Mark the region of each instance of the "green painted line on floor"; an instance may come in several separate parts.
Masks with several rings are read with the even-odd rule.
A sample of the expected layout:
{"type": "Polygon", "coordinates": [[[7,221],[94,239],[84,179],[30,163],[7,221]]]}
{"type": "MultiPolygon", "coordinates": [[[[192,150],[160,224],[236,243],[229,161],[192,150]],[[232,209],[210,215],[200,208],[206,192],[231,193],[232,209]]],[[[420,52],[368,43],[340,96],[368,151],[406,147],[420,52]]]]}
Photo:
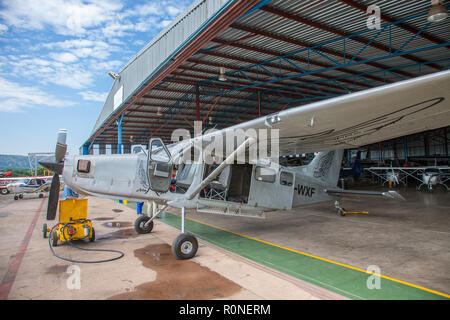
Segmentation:
{"type": "MultiPolygon", "coordinates": [[[[428,300],[445,299],[449,296],[427,289],[421,288],[396,280],[381,278],[381,289],[368,289],[367,282],[371,274],[359,271],[355,268],[325,261],[321,258],[313,257],[271,244],[258,239],[251,239],[244,235],[240,235],[227,230],[187,218],[185,226],[187,232],[191,233],[200,238],[220,247],[266,266],[352,299],[366,299],[373,300],[377,299],[390,300],[428,300]]],[[[179,229],[181,228],[181,218],[172,213],[165,212],[161,214],[159,221],[179,229]]],[[[130,208],[136,209],[135,203],[127,203],[130,208]]]]}

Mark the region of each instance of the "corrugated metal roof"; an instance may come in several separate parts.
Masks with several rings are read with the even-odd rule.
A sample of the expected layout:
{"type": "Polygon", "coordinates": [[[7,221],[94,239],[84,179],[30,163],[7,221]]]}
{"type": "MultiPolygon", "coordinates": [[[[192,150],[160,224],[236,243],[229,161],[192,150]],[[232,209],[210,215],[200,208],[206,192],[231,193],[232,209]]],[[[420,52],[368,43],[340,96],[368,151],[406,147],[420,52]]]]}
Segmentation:
{"type": "Polygon", "coordinates": [[[449,67],[450,18],[440,23],[429,24],[425,18],[431,4],[429,0],[407,1],[318,0],[314,1],[280,0],[260,2],[256,10],[233,21],[227,21],[228,25],[166,75],[163,80],[146,92],[131,105],[130,101],[136,94],[136,90],[151,80],[156,71],[185,44],[198,40],[197,30],[208,28],[214,16],[224,8],[245,3],[240,0],[197,0],[120,70],[121,79],[114,83],[103,109],[88,141],[95,143],[117,143],[117,126],[112,122],[108,125],[107,120],[118,116],[121,106],[114,111],[114,96],[122,85],[124,104],[128,104],[123,119],[123,142],[127,143],[132,135],[134,143],[145,143],[154,132],[168,141],[172,129],[180,128],[192,129],[193,122],[198,118],[205,121],[206,126],[221,128],[287,108],[308,103],[310,99],[322,99],[439,71],[449,67]],[[380,6],[384,25],[393,24],[383,32],[367,29],[367,7],[373,4],[380,6]],[[226,67],[228,82],[216,81],[220,67],[226,67]],[[199,110],[196,109],[196,88],[199,84],[199,110]],[[401,48],[404,53],[394,56],[390,53],[401,48]],[[351,59],[355,57],[354,64],[338,65],[351,59]],[[258,109],[258,90],[260,94],[262,109],[258,109]],[[301,75],[299,68],[309,71],[301,75]],[[288,58],[279,58],[291,54],[288,58]]]}

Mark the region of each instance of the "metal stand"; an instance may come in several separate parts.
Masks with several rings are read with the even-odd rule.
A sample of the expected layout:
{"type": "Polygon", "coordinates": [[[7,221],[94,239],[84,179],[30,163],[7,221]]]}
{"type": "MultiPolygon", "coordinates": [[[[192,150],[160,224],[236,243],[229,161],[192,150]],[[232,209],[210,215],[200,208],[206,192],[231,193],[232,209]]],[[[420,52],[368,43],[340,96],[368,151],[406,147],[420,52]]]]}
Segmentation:
{"type": "Polygon", "coordinates": [[[339,200],[336,200],[334,204],[334,205],[338,212],[341,216],[345,216],[345,209],[341,207],[340,208],[340,204],[339,200]]]}
{"type": "Polygon", "coordinates": [[[182,207],[181,216],[181,233],[185,233],[185,207],[182,207]]]}

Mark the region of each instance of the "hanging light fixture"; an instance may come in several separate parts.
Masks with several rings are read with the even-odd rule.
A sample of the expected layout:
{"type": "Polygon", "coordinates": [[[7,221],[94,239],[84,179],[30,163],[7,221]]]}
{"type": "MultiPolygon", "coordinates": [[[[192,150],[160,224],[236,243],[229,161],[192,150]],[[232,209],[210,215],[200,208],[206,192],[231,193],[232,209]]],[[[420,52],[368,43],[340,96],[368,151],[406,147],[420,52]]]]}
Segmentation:
{"type": "Polygon", "coordinates": [[[162,116],[161,109],[161,107],[158,107],[157,112],[157,116],[162,116]]]}
{"type": "Polygon", "coordinates": [[[219,75],[218,80],[223,81],[227,81],[227,79],[225,75],[225,69],[224,67],[220,67],[219,70],[219,75]]]}
{"type": "Polygon", "coordinates": [[[212,119],[212,117],[209,117],[209,125],[212,125],[213,124],[212,119]]]}
{"type": "Polygon", "coordinates": [[[431,0],[431,7],[427,17],[428,22],[438,22],[442,21],[446,19],[448,15],[446,8],[441,4],[441,0],[431,0]]]}

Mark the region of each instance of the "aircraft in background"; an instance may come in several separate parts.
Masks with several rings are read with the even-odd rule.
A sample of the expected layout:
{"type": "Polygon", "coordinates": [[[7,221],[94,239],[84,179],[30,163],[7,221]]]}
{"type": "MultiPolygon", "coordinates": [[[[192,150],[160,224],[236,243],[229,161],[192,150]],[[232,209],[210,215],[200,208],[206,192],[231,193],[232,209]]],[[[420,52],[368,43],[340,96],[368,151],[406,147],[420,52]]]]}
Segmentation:
{"type": "Polygon", "coordinates": [[[22,199],[25,193],[38,193],[40,199],[45,195],[42,193],[48,191],[50,188],[52,177],[48,176],[49,177],[37,177],[19,178],[18,180],[10,182],[5,186],[9,193],[14,193],[14,200],[22,199]]]}
{"type": "Polygon", "coordinates": [[[39,179],[47,181],[51,181],[52,177],[53,176],[38,176],[18,177],[11,177],[9,176],[5,178],[0,178],[0,194],[5,195],[7,195],[11,191],[7,189],[9,185],[17,185],[24,184],[26,179],[39,179]]]}
{"type": "Polygon", "coordinates": [[[189,259],[197,253],[198,243],[194,236],[184,232],[185,207],[199,211],[226,215],[262,217],[265,212],[290,209],[320,202],[333,201],[337,211],[342,212],[339,201],[344,196],[382,196],[394,199],[403,199],[396,191],[376,192],[352,190],[345,190],[337,187],[343,153],[343,149],[351,149],[389,139],[450,125],[450,70],[433,74],[289,109],[227,128],[167,145],[160,138],[151,138],[148,151],[134,154],[66,156],[66,130],[59,130],[55,156],[39,161],[41,165],[55,172],[49,196],[47,219],[55,219],[58,200],[59,173],[73,190],[82,194],[141,202],[148,200],[157,202],[161,207],[153,217],[141,215],[134,224],[138,233],[149,233],[153,227],[153,219],[168,206],[181,208],[181,234],[173,241],[172,250],[177,259],[189,259]],[[279,156],[319,152],[309,165],[295,167],[285,167],[277,165],[279,156]],[[219,145],[233,132],[241,132],[232,139],[232,149],[225,152],[219,148],[208,149],[212,144],[219,145]],[[183,156],[193,151],[199,152],[201,161],[190,163],[183,162],[183,156]],[[268,144],[270,151],[278,149],[279,155],[260,156],[268,144]],[[261,130],[268,130],[268,136],[252,134],[261,130]],[[208,156],[220,160],[215,163],[206,160],[208,156]],[[248,156],[252,151],[256,150],[256,158],[248,156]],[[242,164],[235,160],[242,156],[245,160],[242,164]]]}

